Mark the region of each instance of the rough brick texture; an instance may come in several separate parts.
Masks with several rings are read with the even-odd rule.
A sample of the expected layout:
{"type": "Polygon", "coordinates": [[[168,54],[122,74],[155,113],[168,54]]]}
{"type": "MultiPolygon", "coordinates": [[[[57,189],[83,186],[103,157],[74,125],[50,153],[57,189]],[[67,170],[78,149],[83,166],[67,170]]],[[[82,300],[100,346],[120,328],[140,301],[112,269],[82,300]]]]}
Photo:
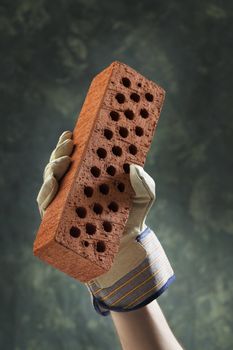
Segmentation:
{"type": "Polygon", "coordinates": [[[125,64],[116,61],[96,76],[91,84],[73,132],[73,137],[75,146],[72,155],[72,162],[68,171],[61,181],[59,190],[55,198],[47,209],[39,228],[34,244],[34,254],[44,261],[82,282],[86,282],[108,271],[119,248],[120,239],[123,233],[132,203],[134,192],[131,186],[129,176],[129,164],[134,163],[143,166],[153,137],[163,103],[165,94],[164,90],[153,82],[147,79],[125,64]]]}

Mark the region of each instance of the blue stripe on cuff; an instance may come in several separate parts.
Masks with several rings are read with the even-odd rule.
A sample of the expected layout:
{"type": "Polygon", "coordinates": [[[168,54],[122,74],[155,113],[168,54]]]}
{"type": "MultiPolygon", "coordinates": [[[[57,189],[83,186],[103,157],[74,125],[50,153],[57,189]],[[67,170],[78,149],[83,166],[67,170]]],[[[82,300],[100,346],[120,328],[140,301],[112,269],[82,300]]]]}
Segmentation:
{"type": "Polygon", "coordinates": [[[148,304],[161,295],[176,278],[174,273],[174,275],[170,277],[164,285],[157,291],[141,303],[130,309],[124,309],[120,307],[108,307],[104,302],[99,300],[93,295],[93,304],[96,311],[103,316],[108,316],[110,313],[110,311],[123,312],[127,312],[135,310],[140,308],[148,304]],[[106,309],[106,311],[101,311],[100,306],[104,309],[106,309]]]}
{"type": "Polygon", "coordinates": [[[147,228],[143,231],[137,236],[136,237],[135,239],[138,241],[143,238],[148,234],[153,231],[148,227],[145,227],[147,228]]]}

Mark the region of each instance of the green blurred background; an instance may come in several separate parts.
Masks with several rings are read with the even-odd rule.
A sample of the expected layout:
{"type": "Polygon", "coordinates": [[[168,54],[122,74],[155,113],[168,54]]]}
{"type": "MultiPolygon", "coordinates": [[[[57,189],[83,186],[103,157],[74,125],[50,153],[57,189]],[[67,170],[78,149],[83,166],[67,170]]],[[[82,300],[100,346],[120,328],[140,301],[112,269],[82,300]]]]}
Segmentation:
{"type": "Polygon", "coordinates": [[[27,350],[120,349],[120,345],[110,317],[100,317],[94,310],[86,287],[33,257],[32,246],[40,221],[36,197],[42,183],[42,172],[62,130],[72,130],[91,81],[95,75],[115,60],[123,61],[150,79],[154,80],[166,90],[166,98],[159,124],[145,167],[157,183],[157,198],[146,223],[154,229],[162,243],[178,278],[158,300],[175,334],[187,350],[233,350],[232,326],[233,292],[232,274],[233,220],[232,163],[233,137],[231,73],[233,36],[230,26],[233,19],[231,1],[206,0],[132,1],[63,0],[51,1],[16,0],[0,2],[0,30],[1,168],[0,185],[1,189],[0,322],[0,348],[6,350],[27,350]]]}

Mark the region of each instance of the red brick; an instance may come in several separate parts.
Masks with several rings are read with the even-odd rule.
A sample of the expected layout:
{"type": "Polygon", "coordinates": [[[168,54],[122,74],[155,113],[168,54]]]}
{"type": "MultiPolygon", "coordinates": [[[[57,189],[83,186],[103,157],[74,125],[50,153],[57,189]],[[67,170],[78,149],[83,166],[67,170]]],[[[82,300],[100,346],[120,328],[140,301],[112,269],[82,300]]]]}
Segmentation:
{"type": "Polygon", "coordinates": [[[143,166],[153,138],[165,96],[164,90],[152,81],[147,79],[130,67],[120,62],[115,61],[94,78],[89,89],[73,132],[73,138],[75,146],[72,156],[72,162],[69,170],[61,181],[59,190],[55,198],[48,207],[38,230],[34,245],[34,254],[44,261],[82,282],[86,282],[108,271],[112,265],[115,256],[118,251],[120,242],[132,203],[134,192],[130,183],[129,174],[124,171],[123,165],[134,163],[143,166]],[[84,193],[85,186],[90,186],[93,190],[92,197],[87,197],[84,193]],[[100,170],[100,177],[94,177],[90,169],[95,166],[100,170]],[[126,187],[122,193],[118,188],[119,183],[126,187]],[[73,233],[79,237],[73,237],[70,233],[73,233]],[[118,211],[110,211],[109,207],[118,211]],[[148,101],[146,95],[150,99],[154,101],[148,101]],[[122,99],[125,103],[118,103],[122,99]],[[98,155],[96,151],[101,148],[98,155]],[[109,193],[105,194],[107,188],[109,193]]]}

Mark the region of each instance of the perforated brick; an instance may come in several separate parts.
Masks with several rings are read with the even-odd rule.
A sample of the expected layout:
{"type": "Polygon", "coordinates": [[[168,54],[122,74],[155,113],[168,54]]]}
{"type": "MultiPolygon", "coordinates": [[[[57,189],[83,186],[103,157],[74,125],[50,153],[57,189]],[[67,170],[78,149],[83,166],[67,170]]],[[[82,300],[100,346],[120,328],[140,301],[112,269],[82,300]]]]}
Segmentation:
{"type": "Polygon", "coordinates": [[[34,254],[44,261],[82,282],[86,282],[108,271],[111,267],[119,247],[120,239],[124,230],[132,203],[134,192],[131,186],[129,176],[129,164],[134,163],[143,166],[153,138],[163,103],[165,94],[163,89],[125,64],[115,61],[94,78],[89,89],[73,132],[74,147],[71,166],[61,181],[59,190],[55,198],[47,209],[39,228],[34,244],[34,254]]]}

